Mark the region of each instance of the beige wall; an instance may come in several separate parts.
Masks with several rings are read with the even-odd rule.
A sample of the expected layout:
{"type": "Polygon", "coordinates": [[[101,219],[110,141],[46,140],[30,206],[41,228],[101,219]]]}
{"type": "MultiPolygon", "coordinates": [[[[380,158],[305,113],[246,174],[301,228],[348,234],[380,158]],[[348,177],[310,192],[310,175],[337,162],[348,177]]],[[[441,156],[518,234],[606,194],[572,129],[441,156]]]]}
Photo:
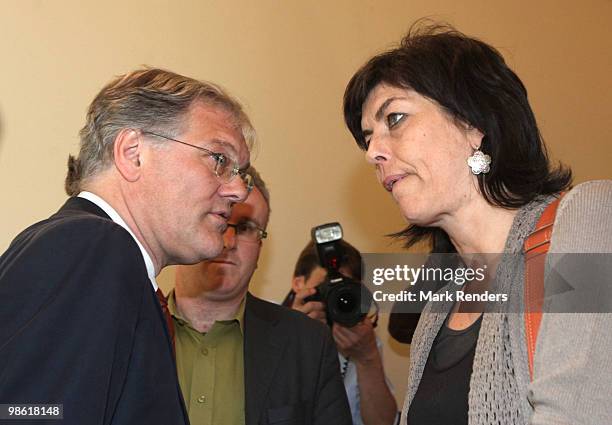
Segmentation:
{"type": "MultiPolygon", "coordinates": [[[[343,223],[346,238],[364,252],[400,251],[381,235],[400,229],[403,222],[391,200],[378,184],[341,122],[341,95],[350,76],[370,55],[394,44],[413,20],[426,15],[449,21],[465,32],[482,38],[499,48],[526,84],[544,135],[555,157],[570,163],[578,181],[597,178],[612,178],[611,117],[612,33],[612,2],[608,0],[562,1],[419,0],[389,1],[346,0],[329,2],[277,1],[191,1],[131,0],[97,2],[58,0],[2,0],[0,4],[0,181],[1,193],[0,250],[4,250],[17,231],[56,210],[64,200],[63,183],[67,153],[77,151],[77,132],[83,123],[85,109],[99,88],[113,76],[146,64],[163,67],[188,75],[221,83],[245,103],[262,140],[253,160],[271,187],[273,213],[263,254],[252,288],[257,295],[279,301],[287,290],[294,260],[307,240],[311,226],[337,220],[343,223]]],[[[380,331],[386,350],[386,366],[400,400],[403,396],[407,363],[407,347],[391,343],[382,324],[380,331]]],[[[165,290],[171,287],[172,273],[167,271],[159,278],[165,290]]]]}

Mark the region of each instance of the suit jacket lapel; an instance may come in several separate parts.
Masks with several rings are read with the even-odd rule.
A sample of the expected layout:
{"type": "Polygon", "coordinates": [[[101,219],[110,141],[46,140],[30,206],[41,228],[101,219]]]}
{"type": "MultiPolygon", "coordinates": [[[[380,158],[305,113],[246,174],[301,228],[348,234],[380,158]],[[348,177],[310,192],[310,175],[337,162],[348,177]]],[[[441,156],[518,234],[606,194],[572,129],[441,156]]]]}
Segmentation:
{"type": "Polygon", "coordinates": [[[83,212],[93,214],[102,218],[106,219],[111,220],[110,218],[102,209],[92,202],[84,198],[76,197],[70,197],[55,215],[69,215],[81,213],[83,212]]]}
{"type": "MultiPolygon", "coordinates": [[[[104,219],[112,220],[102,209],[92,202],[84,198],[76,197],[70,197],[55,215],[60,216],[65,215],[92,214],[104,219]]],[[[156,294],[152,289],[151,285],[148,285],[151,289],[149,294],[152,298],[152,302],[157,312],[157,315],[162,324],[166,338],[166,344],[171,357],[175,376],[178,376],[176,370],[176,362],[168,329],[167,328],[165,316],[162,310],[156,294]]],[[[181,402],[181,408],[185,419],[185,423],[188,423],[188,413],[185,406],[184,400],[177,377],[175,381],[176,389],[181,402]]]]}
{"type": "MultiPolygon", "coordinates": [[[[60,209],[56,215],[67,215],[83,213],[88,213],[110,220],[111,219],[102,209],[92,202],[84,198],[76,197],[70,197],[60,209]]],[[[170,352],[173,353],[172,342],[168,328],[165,315],[162,310],[160,303],[155,292],[151,291],[151,296],[154,300],[153,303],[156,307],[157,313],[160,319],[164,324],[164,331],[167,337],[170,352]]]]}
{"type": "Polygon", "coordinates": [[[270,314],[269,310],[261,308],[260,301],[247,293],[245,309],[245,325],[244,348],[245,374],[245,425],[254,425],[258,424],[275,374],[284,352],[287,338],[284,334],[278,331],[278,318],[270,314]]]}

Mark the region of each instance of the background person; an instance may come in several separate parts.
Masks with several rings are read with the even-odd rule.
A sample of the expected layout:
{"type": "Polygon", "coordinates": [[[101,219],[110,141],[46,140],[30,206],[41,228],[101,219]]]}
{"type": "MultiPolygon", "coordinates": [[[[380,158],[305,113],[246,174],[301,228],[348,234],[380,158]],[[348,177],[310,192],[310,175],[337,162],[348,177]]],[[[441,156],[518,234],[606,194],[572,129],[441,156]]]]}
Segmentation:
{"type": "Polygon", "coordinates": [[[249,165],[248,144],[255,134],[240,105],[218,87],[160,69],[141,69],[114,79],[100,91],[89,107],[77,159],[70,157],[67,189],[71,196],[55,215],[31,226],[18,235],[0,258],[0,294],[3,300],[0,317],[0,404],[47,403],[63,405],[63,424],[188,424],[178,382],[168,333],[156,294],[155,276],[168,264],[196,262],[217,255],[223,247],[223,235],[232,205],[246,199],[248,178],[242,170],[249,165]]]}
{"type": "MultiPolygon", "coordinates": [[[[334,322],[332,329],[332,334],[338,350],[344,384],[348,397],[354,424],[376,425],[383,424],[394,424],[397,412],[397,406],[386,380],[382,360],[382,346],[375,334],[372,322],[367,317],[353,327],[346,327],[334,322]]],[[[327,272],[320,264],[314,243],[310,241],[302,251],[296,263],[292,280],[292,290],[282,304],[307,314],[311,318],[327,324],[326,310],[324,303],[317,301],[304,302],[304,299],[316,293],[316,287],[325,280],[327,272]]],[[[344,240],[337,241],[345,254],[341,262],[340,273],[347,277],[361,281],[361,255],[358,250],[344,240]]]]}
{"type": "MultiPolygon", "coordinates": [[[[452,423],[487,424],[600,424],[612,421],[612,408],[606,395],[612,373],[608,355],[612,348],[612,314],[544,314],[537,343],[533,379],[530,379],[525,338],[524,307],[522,296],[524,281],[523,245],[545,207],[570,187],[571,177],[569,170],[551,166],[522,82],[493,47],[444,26],[413,28],[396,48],[372,58],[355,74],[347,86],[344,99],[344,118],[359,147],[365,151],[368,162],[375,165],[379,181],[392,196],[410,225],[397,235],[404,237],[408,246],[422,239],[432,238],[434,252],[512,254],[503,257],[496,271],[497,292],[510,294],[511,302],[503,304],[499,311],[483,314],[458,312],[459,305],[451,302],[425,308],[411,346],[409,379],[403,421],[412,425],[452,423]]],[[[581,184],[566,194],[558,206],[549,253],[612,253],[612,185],[608,180],[581,184]]],[[[609,260],[598,277],[582,284],[598,285],[609,280],[609,260]]]]}
{"type": "Polygon", "coordinates": [[[257,298],[248,292],[248,286],[257,265],[270,214],[269,193],[262,179],[254,169],[250,167],[249,172],[254,178],[255,187],[246,201],[235,206],[224,236],[224,250],[216,258],[191,266],[178,266],[176,277],[176,288],[169,298],[169,305],[176,327],[176,347],[178,374],[192,425],[214,425],[293,423],[320,425],[336,424],[347,425],[351,423],[350,413],[340,375],[336,349],[327,326],[308,319],[300,314],[257,298]]]}

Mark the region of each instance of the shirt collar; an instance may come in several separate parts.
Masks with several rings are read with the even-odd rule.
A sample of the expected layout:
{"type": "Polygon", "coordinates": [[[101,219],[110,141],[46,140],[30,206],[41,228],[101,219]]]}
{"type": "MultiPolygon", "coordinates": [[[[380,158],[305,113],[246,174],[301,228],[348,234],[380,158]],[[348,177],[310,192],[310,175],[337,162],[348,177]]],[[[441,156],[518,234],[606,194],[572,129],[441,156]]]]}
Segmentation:
{"type": "Polygon", "coordinates": [[[154,291],[157,291],[158,287],[155,277],[155,272],[153,262],[149,254],[125,222],[120,216],[114,208],[99,196],[93,193],[85,191],[81,191],[77,196],[88,200],[102,209],[111,219],[114,222],[127,230],[137,244],[141,252],[146,268],[148,277],[153,287],[154,291]]]}
{"type": "Polygon", "coordinates": [[[239,323],[241,331],[241,332],[244,336],[244,315],[245,311],[246,295],[242,300],[238,310],[237,310],[235,318],[239,323]]]}
{"type": "MultiPolygon", "coordinates": [[[[168,296],[168,309],[172,316],[178,321],[191,327],[189,321],[183,317],[178,312],[176,305],[175,292],[173,288],[168,296]]],[[[242,300],[236,313],[232,320],[239,322],[241,332],[244,336],[244,316],[246,300],[246,295],[242,300]]]]}

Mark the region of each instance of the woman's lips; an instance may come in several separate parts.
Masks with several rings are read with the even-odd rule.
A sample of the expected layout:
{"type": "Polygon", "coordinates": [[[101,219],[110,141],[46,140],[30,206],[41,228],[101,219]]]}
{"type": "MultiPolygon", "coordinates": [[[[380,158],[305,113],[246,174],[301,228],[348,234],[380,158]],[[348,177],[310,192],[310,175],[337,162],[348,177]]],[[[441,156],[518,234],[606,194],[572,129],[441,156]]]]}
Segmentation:
{"type": "Polygon", "coordinates": [[[387,191],[391,192],[395,183],[405,177],[408,174],[400,174],[396,175],[391,175],[385,178],[383,182],[383,186],[387,191]]]}

